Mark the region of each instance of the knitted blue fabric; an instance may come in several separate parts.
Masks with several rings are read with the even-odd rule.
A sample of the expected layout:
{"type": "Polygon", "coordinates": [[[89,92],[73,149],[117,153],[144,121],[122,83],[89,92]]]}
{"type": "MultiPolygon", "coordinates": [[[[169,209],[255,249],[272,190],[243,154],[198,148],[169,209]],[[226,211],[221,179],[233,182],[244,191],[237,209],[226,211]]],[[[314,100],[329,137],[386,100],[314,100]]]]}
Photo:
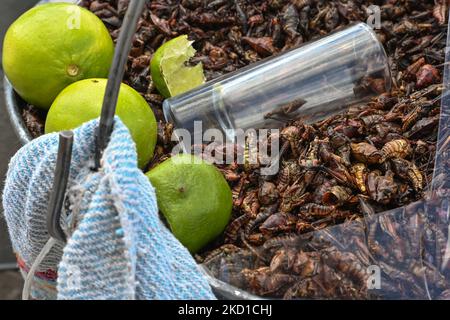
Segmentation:
{"type": "MultiPolygon", "coordinates": [[[[189,253],[173,236],[159,219],[154,189],[144,174],[138,169],[135,146],[127,129],[116,116],[111,140],[103,155],[101,168],[97,173],[91,170],[94,148],[94,134],[98,121],[91,121],[74,130],[75,136],[70,176],[62,225],[69,239],[66,245],[59,243],[51,250],[37,270],[32,288],[32,299],[215,299],[201,271],[189,253]],[[57,281],[51,278],[57,269],[57,281]]],[[[58,145],[58,134],[48,134],[32,141],[17,152],[11,161],[7,176],[3,199],[4,211],[13,247],[23,270],[26,274],[49,237],[46,228],[46,212],[53,179],[58,145]]]]}

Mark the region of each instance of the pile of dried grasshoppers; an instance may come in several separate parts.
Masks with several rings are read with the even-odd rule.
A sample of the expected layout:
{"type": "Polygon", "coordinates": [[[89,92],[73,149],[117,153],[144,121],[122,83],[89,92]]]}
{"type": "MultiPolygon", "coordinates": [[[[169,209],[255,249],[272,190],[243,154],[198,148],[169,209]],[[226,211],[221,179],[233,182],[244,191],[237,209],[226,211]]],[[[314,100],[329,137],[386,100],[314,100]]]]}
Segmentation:
{"type": "MultiPolygon", "coordinates": [[[[218,166],[232,187],[234,204],[233,217],[224,235],[196,259],[206,264],[216,277],[261,296],[292,298],[450,297],[448,265],[442,262],[442,252],[446,247],[447,232],[422,209],[415,207],[413,212],[399,220],[392,214],[377,217],[376,213],[400,207],[421,199],[429,188],[433,174],[442,87],[442,72],[445,59],[448,2],[443,0],[385,0],[374,2],[379,6],[381,23],[377,33],[389,56],[392,72],[393,92],[382,94],[366,105],[352,106],[349,111],[314,124],[305,124],[301,119],[287,124],[281,132],[282,154],[279,173],[274,176],[262,176],[258,164],[231,164],[218,166]],[[382,290],[369,290],[367,268],[371,265],[380,266],[382,290]]],[[[156,0],[149,3],[141,18],[129,59],[125,81],[140,92],[150,104],[158,118],[162,119],[161,104],[163,99],[157,92],[152,82],[149,65],[153,53],[164,42],[181,34],[188,34],[198,52],[192,63],[203,62],[207,79],[212,79],[272,55],[280,53],[356,21],[368,21],[372,1],[340,0],[333,1],[315,0],[156,0]]],[[[103,19],[115,40],[129,0],[83,0],[81,4],[103,19]]],[[[167,158],[173,145],[170,140],[171,126],[161,121],[158,145],[149,168],[167,158]]],[[[36,136],[42,134],[45,114],[28,105],[23,111],[24,118],[31,132],[36,136]]]]}
{"type": "Polygon", "coordinates": [[[449,299],[450,264],[447,250],[448,214],[440,201],[430,204],[418,203],[380,215],[372,215],[363,220],[348,221],[341,225],[302,235],[294,233],[278,236],[266,241],[263,246],[255,247],[242,240],[248,246],[248,250],[241,250],[236,246],[229,244],[209,253],[204,262],[215,276],[235,286],[247,289],[258,295],[291,299],[307,299],[311,298],[330,299],[334,298],[353,299],[449,299]]]}

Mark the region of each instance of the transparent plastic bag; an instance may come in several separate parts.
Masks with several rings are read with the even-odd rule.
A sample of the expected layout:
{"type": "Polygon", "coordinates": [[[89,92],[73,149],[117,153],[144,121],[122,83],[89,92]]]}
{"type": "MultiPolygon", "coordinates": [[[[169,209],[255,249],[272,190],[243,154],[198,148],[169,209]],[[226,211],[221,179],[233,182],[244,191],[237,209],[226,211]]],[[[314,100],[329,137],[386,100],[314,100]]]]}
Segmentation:
{"type": "MultiPolygon", "coordinates": [[[[209,275],[219,280],[215,282],[215,289],[220,296],[231,298],[243,298],[329,299],[450,299],[450,203],[450,71],[449,66],[450,52],[446,52],[446,63],[444,69],[444,89],[442,100],[435,169],[432,184],[424,200],[386,212],[375,214],[366,214],[365,218],[352,221],[303,235],[283,235],[267,241],[263,246],[236,252],[226,250],[213,255],[204,265],[209,275]]],[[[450,33],[446,43],[450,43],[450,33]]]]}

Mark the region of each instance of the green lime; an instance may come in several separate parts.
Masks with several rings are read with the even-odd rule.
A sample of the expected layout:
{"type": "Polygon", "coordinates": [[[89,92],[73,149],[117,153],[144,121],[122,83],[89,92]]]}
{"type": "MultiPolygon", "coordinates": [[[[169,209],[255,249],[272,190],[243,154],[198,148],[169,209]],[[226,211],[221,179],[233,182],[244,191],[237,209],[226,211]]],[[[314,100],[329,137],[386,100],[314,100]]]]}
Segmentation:
{"type": "Polygon", "coordinates": [[[195,253],[223,232],[230,219],[232,208],[232,196],[230,188],[223,176],[214,166],[203,161],[199,158],[191,155],[184,154],[175,156],[165,161],[147,173],[149,179],[156,190],[157,199],[160,210],[165,217],[173,233],[181,243],[189,249],[191,253],[195,253]]]}
{"type": "Polygon", "coordinates": [[[186,92],[204,83],[205,81],[202,64],[200,63],[195,66],[186,66],[186,64],[194,55],[196,51],[192,46],[193,41],[189,41],[186,35],[182,35],[167,42],[157,49],[152,58],[151,65],[151,73],[153,81],[160,94],[167,98],[186,92]]]}
{"type": "Polygon", "coordinates": [[[37,6],[28,11],[18,18],[9,28],[4,39],[3,54],[3,67],[6,75],[19,95],[28,102],[43,109],[48,109],[58,94],[67,86],[72,83],[83,79],[101,77],[107,77],[114,53],[114,45],[107,29],[99,18],[89,11],[76,5],[65,3],[52,3],[37,6]]]}
{"type": "MultiPolygon", "coordinates": [[[[47,133],[73,129],[88,121],[96,118],[100,116],[107,82],[107,79],[85,79],[70,85],[61,92],[54,101],[47,115],[45,126],[45,132],[47,133]]],[[[116,113],[128,128],[136,145],[138,157],[138,164],[142,169],[149,161],[153,155],[157,137],[157,125],[155,117],[150,107],[143,97],[137,91],[125,84],[122,84],[119,92],[116,113]]]]}

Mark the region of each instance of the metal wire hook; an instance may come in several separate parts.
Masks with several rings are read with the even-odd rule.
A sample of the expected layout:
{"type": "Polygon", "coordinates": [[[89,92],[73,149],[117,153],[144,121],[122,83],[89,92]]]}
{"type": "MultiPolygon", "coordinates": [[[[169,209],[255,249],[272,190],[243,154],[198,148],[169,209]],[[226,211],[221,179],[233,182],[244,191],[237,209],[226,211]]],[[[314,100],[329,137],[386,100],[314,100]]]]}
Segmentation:
{"type": "Polygon", "coordinates": [[[113,128],[113,123],[120,86],[122,81],[129,52],[132,45],[132,41],[136,28],[138,20],[145,4],[146,0],[131,0],[125,16],[116,46],[113,62],[110,71],[104,98],[98,131],[96,137],[95,170],[98,170],[103,152],[109,141],[113,128]]]}
{"type": "Polygon", "coordinates": [[[59,143],[53,185],[53,189],[49,201],[47,212],[47,228],[51,237],[64,242],[66,241],[66,237],[60,225],[61,211],[63,206],[70,170],[70,166],[72,155],[72,149],[74,136],[72,131],[62,131],[59,135],[59,143]]]}

